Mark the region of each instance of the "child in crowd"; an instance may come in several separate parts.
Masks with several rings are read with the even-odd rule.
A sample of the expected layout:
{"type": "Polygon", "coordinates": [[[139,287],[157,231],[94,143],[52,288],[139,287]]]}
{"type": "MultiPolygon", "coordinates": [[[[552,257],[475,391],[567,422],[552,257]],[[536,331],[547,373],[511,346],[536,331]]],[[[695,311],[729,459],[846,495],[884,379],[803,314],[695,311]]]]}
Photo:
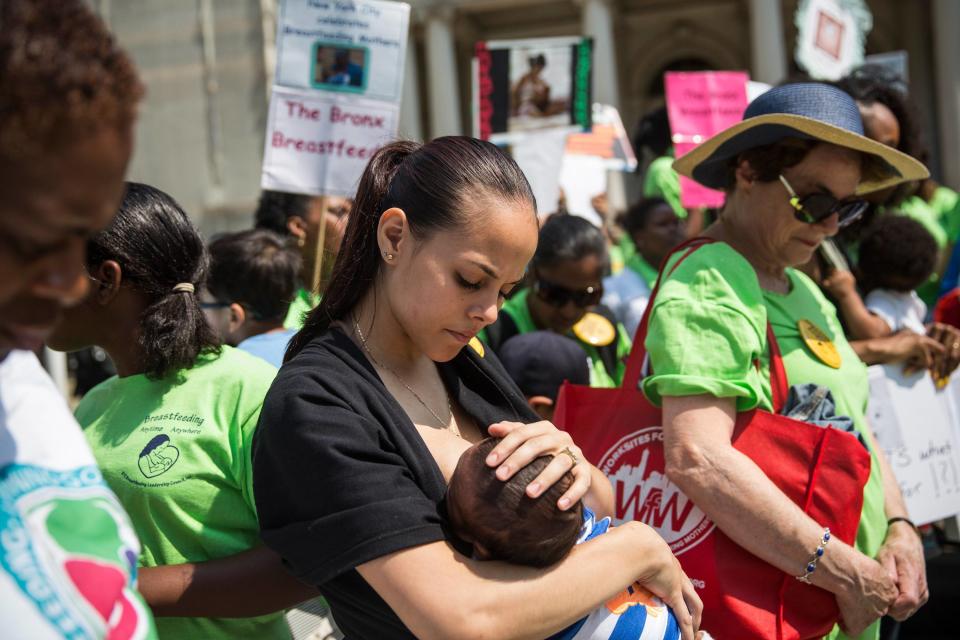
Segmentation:
{"type": "Polygon", "coordinates": [[[302,261],[297,292],[293,298],[284,325],[290,329],[299,329],[302,325],[304,315],[317,305],[340,247],[353,203],[351,199],[331,196],[322,197],[268,190],[263,190],[254,215],[254,226],[258,229],[267,229],[289,238],[295,243],[302,257],[302,261]],[[323,234],[322,247],[319,239],[323,234]],[[318,284],[320,290],[313,290],[318,284]]]}
{"type": "Polygon", "coordinates": [[[908,217],[886,213],[880,217],[867,229],[862,238],[859,258],[860,287],[867,297],[861,298],[857,290],[857,281],[849,271],[837,271],[824,281],[824,286],[835,298],[849,335],[856,340],[884,337],[905,329],[925,335],[926,306],[916,293],[916,288],[925,283],[934,269],[938,253],[936,242],[924,226],[908,217]]]}
{"type": "MultiPolygon", "coordinates": [[[[570,473],[536,498],[530,498],[524,489],[551,463],[551,456],[541,456],[518,471],[507,481],[500,480],[485,460],[500,439],[488,437],[466,450],[460,458],[450,482],[446,497],[446,509],[451,527],[458,537],[473,546],[473,554],[476,559],[495,560],[536,567],[548,567],[562,560],[575,546],[605,533],[611,525],[609,517],[598,521],[580,502],[565,512],[557,508],[557,501],[574,481],[570,473]]],[[[552,636],[550,640],[679,640],[680,632],[672,611],[638,583],[634,583],[570,627],[552,636]]]]}
{"type": "Polygon", "coordinates": [[[507,372],[523,393],[532,409],[545,420],[552,420],[560,387],[565,380],[578,385],[588,385],[590,380],[589,359],[577,342],[565,336],[548,331],[536,331],[511,337],[501,346],[500,359],[507,372]]]}
{"type": "Polygon", "coordinates": [[[115,363],[118,374],[97,386],[82,399],[75,413],[107,481],[131,517],[144,549],[140,555],[140,590],[156,615],[161,638],[290,638],[282,609],[317,594],[288,574],[275,554],[260,545],[252,488],[251,443],[266,392],[277,370],[261,359],[220,344],[200,308],[196,292],[203,287],[207,266],[203,242],[187,215],[170,196],[148,185],[129,183],[115,221],[88,240],[86,268],[92,289],[82,302],[67,311],[48,343],[58,350],[71,350],[100,345],[115,363]]]}
{"type": "Polygon", "coordinates": [[[283,237],[267,229],[255,229],[220,236],[209,244],[210,273],[204,295],[206,300],[201,303],[211,324],[218,332],[225,343],[262,358],[279,369],[288,342],[296,331],[284,328],[284,320],[297,289],[301,260],[297,251],[288,245],[283,237]]]}

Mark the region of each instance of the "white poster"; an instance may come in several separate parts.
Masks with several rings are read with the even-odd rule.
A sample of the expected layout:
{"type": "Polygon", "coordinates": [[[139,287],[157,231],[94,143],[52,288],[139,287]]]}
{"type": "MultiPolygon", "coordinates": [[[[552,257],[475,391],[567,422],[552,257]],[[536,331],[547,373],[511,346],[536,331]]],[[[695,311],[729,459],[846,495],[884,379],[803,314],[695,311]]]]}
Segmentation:
{"type": "Polygon", "coordinates": [[[278,31],[276,84],[289,87],[348,93],[390,102],[400,102],[408,30],[409,4],[372,0],[286,0],[282,3],[278,31]]]}
{"type": "Polygon", "coordinates": [[[957,395],[960,385],[955,383],[942,390],[937,390],[927,371],[904,377],[901,365],[870,366],[870,401],[868,417],[878,443],[889,459],[906,502],[910,517],[918,526],[960,513],[960,452],[958,448],[957,395]]]}
{"type": "Polygon", "coordinates": [[[407,41],[409,4],[379,0],[282,0],[278,25],[277,65],[267,125],[261,186],[266,189],[321,195],[352,196],[366,163],[377,149],[396,137],[407,41]]]}
{"type": "Polygon", "coordinates": [[[512,156],[529,181],[537,203],[537,212],[539,216],[544,216],[557,212],[560,193],[560,176],[564,150],[568,133],[563,130],[528,131],[517,137],[510,149],[512,156]]]}
{"type": "Polygon", "coordinates": [[[398,110],[395,104],[359,99],[346,102],[323,93],[275,87],[269,110],[262,183],[265,188],[289,192],[352,197],[362,172],[376,150],[395,137],[398,124],[398,110]]]}
{"type": "Polygon", "coordinates": [[[865,42],[873,23],[872,15],[863,0],[801,0],[797,10],[795,20],[798,31],[796,50],[796,59],[799,65],[815,78],[835,81],[863,62],[865,42]]]}

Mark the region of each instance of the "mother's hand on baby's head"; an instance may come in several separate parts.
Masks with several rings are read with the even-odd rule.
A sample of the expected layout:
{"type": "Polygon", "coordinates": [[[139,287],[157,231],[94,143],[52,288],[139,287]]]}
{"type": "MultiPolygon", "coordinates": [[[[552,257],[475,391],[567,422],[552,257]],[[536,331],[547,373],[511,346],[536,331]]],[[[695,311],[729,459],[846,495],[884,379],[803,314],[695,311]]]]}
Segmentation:
{"type": "Polygon", "coordinates": [[[590,467],[568,433],[558,429],[547,420],[528,424],[513,422],[502,422],[491,425],[488,430],[489,435],[503,439],[488,455],[485,462],[489,467],[497,467],[496,476],[502,480],[507,480],[515,473],[538,457],[548,455],[555,456],[550,464],[527,486],[526,493],[532,498],[537,497],[563,477],[568,470],[573,476],[575,481],[556,503],[561,510],[565,510],[576,504],[590,490],[591,480],[590,467]]]}

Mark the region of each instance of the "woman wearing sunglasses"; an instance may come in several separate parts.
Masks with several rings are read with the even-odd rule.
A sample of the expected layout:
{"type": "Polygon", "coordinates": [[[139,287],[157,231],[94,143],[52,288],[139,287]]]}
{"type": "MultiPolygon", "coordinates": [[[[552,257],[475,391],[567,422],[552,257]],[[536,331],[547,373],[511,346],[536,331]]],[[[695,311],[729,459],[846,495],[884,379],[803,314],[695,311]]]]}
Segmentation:
{"type": "Polygon", "coordinates": [[[868,398],[867,369],[845,339],[835,310],[812,280],[793,268],[808,262],[822,241],[859,217],[866,207],[860,195],[927,176],[926,168],[909,156],[865,137],[854,99],[834,87],[813,83],[784,85],[761,96],[748,106],[743,121],[710,139],[675,163],[676,170],[704,185],[726,191],[726,202],[717,222],[703,233],[714,242],[698,249],[671,272],[678,256],[668,260],[663,283],[654,302],[646,344],[653,373],[641,383],[645,394],[662,407],[667,475],[736,543],[790,575],[804,578],[836,595],[844,631],[835,630],[833,636],[877,638],[880,617],[888,613],[899,620],[909,616],[927,599],[922,548],[889,465],[873,440],[865,415],[868,398]],[[767,322],[776,336],[790,384],[814,383],[828,387],[836,400],[838,414],[850,415],[871,450],[873,464],[866,487],[857,538],[853,547],[833,539],[809,572],[809,561],[831,522],[815,522],[794,505],[749,459],[732,447],[731,438],[737,413],[758,407],[771,411],[767,322]]]}
{"type": "Polygon", "coordinates": [[[602,281],[607,269],[608,257],[605,240],[601,230],[581,217],[555,213],[540,229],[536,253],[530,265],[531,286],[506,301],[496,322],[485,330],[481,337],[495,352],[510,337],[539,330],[548,330],[575,338],[590,358],[590,384],[596,387],[614,387],[620,384],[631,345],[629,335],[610,310],[599,305],[604,291],[602,281]]]}

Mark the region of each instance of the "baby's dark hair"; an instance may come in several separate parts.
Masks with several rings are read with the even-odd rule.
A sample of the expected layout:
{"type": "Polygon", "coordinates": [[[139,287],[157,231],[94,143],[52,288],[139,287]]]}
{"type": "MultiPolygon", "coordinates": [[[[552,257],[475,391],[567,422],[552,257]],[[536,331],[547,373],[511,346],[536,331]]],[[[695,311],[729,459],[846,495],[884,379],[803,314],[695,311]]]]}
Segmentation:
{"type": "Polygon", "coordinates": [[[880,216],[867,229],[862,236],[858,266],[861,284],[866,291],[878,288],[892,289],[898,291],[912,291],[927,281],[934,269],[939,252],[935,239],[922,224],[902,214],[889,212],[880,216]]]}
{"type": "Polygon", "coordinates": [[[536,498],[527,497],[526,488],[552,460],[552,456],[541,456],[518,471],[506,482],[495,476],[496,468],[487,466],[485,459],[499,442],[500,438],[488,438],[473,446],[462,455],[450,482],[447,494],[447,510],[451,526],[458,536],[485,550],[489,559],[536,567],[546,567],[561,561],[576,544],[583,522],[583,508],[580,502],[564,512],[556,504],[574,481],[572,474],[568,473],[536,498]]]}

